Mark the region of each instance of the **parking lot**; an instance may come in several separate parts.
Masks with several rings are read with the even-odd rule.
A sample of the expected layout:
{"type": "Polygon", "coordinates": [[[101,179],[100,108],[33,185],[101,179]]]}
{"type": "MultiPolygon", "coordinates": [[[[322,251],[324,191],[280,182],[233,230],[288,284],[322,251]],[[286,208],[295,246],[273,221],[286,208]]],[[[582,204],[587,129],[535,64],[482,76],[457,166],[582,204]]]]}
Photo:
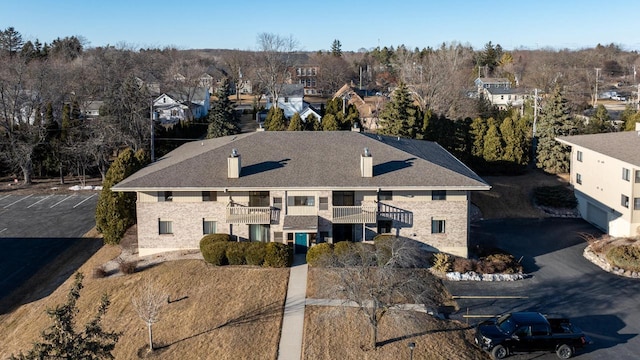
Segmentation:
{"type": "MultiPolygon", "coordinates": [[[[460,310],[451,317],[474,325],[488,316],[516,311],[537,311],[547,315],[568,317],[595,342],[584,351],[578,352],[577,359],[637,359],[640,352],[640,314],[637,310],[640,303],[640,280],[622,277],[607,273],[583,257],[582,253],[587,245],[582,234],[599,232],[589,224],[580,219],[506,219],[482,221],[473,225],[472,234],[473,241],[485,246],[502,248],[521,260],[526,273],[532,276],[527,279],[511,282],[447,282],[447,287],[454,296],[463,296],[457,300],[460,310]]],[[[533,359],[542,360],[558,359],[554,354],[535,353],[510,357],[515,360],[533,359]]]]}
{"type": "Polygon", "coordinates": [[[93,191],[74,194],[46,195],[39,194],[21,195],[0,194],[0,271],[3,275],[0,279],[0,298],[4,297],[33,275],[45,264],[72,246],[80,241],[98,243],[95,239],[82,239],[83,235],[95,226],[95,211],[98,193],[93,191]]]}

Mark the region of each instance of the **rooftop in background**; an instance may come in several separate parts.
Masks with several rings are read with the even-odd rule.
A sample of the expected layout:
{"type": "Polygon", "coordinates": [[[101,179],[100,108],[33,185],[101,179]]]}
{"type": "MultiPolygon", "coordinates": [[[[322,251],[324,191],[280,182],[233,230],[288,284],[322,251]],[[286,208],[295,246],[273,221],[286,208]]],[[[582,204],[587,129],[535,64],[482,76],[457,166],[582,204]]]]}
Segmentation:
{"type": "Polygon", "coordinates": [[[623,132],[617,132],[597,134],[557,137],[560,142],[569,145],[574,145],[582,147],[628,163],[640,167],[640,132],[632,131],[627,131],[623,132]]]}

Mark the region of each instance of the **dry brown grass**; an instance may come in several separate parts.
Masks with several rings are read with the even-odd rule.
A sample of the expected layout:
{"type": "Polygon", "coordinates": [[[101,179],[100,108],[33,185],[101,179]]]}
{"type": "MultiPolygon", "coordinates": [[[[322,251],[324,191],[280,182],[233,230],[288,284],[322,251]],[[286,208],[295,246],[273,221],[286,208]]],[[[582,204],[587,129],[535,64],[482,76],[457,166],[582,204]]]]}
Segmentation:
{"type": "MultiPolygon", "coordinates": [[[[289,269],[271,269],[240,267],[212,267],[199,260],[183,260],[166,262],[131,275],[95,279],[90,276],[94,268],[118,255],[119,248],[104,246],[79,269],[86,274],[78,306],[81,310],[76,323],[83,324],[95,314],[101,295],[106,291],[110,296],[112,305],[104,319],[105,329],[119,331],[123,334],[114,351],[115,359],[135,359],[141,356],[160,359],[227,359],[231,358],[254,359],[276,359],[289,269]],[[163,308],[161,321],[154,325],[154,345],[162,347],[150,355],[146,354],[147,342],[146,326],[135,313],[131,304],[131,298],[136,292],[139,282],[151,278],[174,300],[163,308]]],[[[48,296],[39,298],[23,290],[24,304],[0,316],[1,359],[29,347],[32,342],[38,339],[39,332],[51,324],[44,310],[64,302],[72,280],[72,275],[48,296]]],[[[27,286],[37,287],[38,282],[32,279],[27,286]]],[[[38,274],[40,281],[45,281],[46,275],[38,274]]]]}
{"type": "Polygon", "coordinates": [[[472,192],[471,198],[473,203],[481,209],[483,219],[516,218],[533,218],[548,217],[545,213],[533,205],[532,195],[535,188],[543,186],[567,185],[568,181],[568,174],[554,175],[549,175],[539,170],[528,170],[525,174],[517,176],[484,176],[483,179],[489,183],[492,187],[490,191],[480,191],[472,192]]]}

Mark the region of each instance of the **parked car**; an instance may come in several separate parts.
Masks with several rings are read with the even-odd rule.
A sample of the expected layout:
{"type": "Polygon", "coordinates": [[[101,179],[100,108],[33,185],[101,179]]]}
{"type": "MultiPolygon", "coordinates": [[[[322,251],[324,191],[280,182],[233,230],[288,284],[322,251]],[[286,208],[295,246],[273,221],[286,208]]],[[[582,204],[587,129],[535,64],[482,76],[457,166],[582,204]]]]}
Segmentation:
{"type": "Polygon", "coordinates": [[[627,99],[623,96],[619,95],[615,95],[610,98],[613,100],[624,101],[627,99]]]}
{"type": "Polygon", "coordinates": [[[548,318],[538,312],[514,312],[482,322],[476,326],[475,343],[490,354],[493,359],[502,359],[511,354],[543,351],[554,352],[560,359],[567,359],[573,356],[576,350],[582,348],[591,342],[587,336],[567,319],[563,318],[548,318]]]}

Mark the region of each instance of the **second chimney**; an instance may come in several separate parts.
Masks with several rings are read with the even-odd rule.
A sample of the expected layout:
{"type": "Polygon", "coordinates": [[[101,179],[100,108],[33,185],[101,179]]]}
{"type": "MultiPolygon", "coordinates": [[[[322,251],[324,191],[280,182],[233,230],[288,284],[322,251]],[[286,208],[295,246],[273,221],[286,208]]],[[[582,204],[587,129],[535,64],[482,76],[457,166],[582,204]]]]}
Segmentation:
{"type": "Polygon", "coordinates": [[[239,178],[241,170],[241,156],[238,154],[237,149],[233,148],[231,154],[228,158],[228,178],[239,178]]]}
{"type": "Polygon", "coordinates": [[[361,176],[370,178],[373,177],[373,160],[370,152],[368,148],[364,147],[364,152],[361,156],[361,176]]]}

